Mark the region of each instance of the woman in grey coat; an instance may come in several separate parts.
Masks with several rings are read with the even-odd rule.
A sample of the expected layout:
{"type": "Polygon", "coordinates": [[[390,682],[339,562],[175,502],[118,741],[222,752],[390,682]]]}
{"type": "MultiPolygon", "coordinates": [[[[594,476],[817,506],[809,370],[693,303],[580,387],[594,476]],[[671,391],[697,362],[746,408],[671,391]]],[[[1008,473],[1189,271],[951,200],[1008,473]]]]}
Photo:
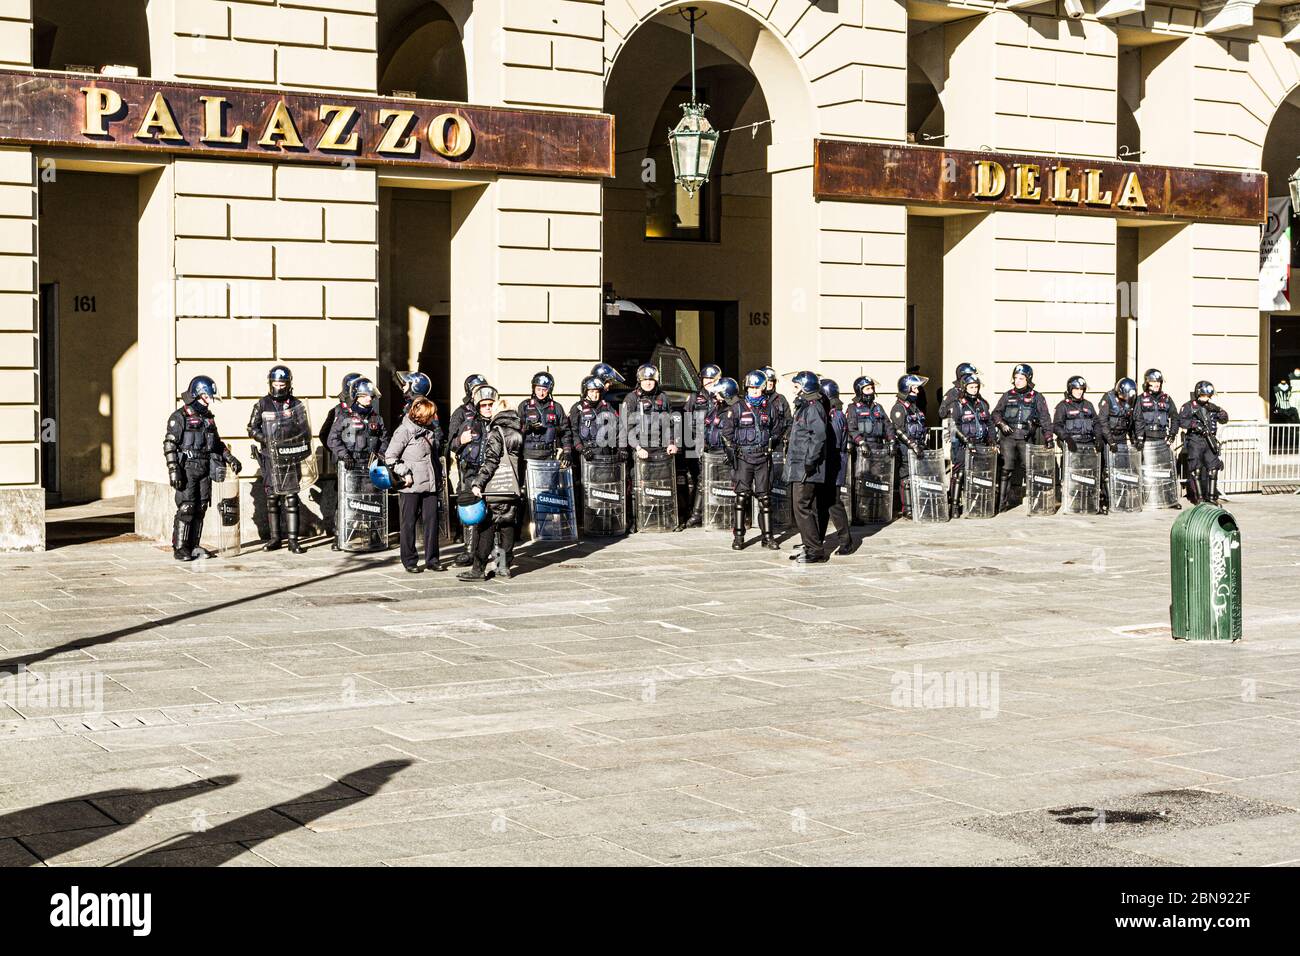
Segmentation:
{"type": "Polygon", "coordinates": [[[427,399],[421,398],[413,402],[406,416],[396,430],[385,452],[385,459],[401,483],[400,491],[400,555],[406,572],[419,573],[423,570],[444,571],[439,559],[439,494],[442,478],[440,464],[443,436],[435,404],[427,399]],[[424,548],[424,567],[419,566],[415,540],[417,519],[423,524],[424,548]]]}

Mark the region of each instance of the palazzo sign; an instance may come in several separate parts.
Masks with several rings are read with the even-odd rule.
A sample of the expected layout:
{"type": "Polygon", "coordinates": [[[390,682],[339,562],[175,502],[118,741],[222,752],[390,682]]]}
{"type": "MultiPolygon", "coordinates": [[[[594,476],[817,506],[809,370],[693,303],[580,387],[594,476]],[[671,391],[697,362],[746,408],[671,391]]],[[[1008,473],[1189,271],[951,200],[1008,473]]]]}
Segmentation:
{"type": "Polygon", "coordinates": [[[1016,210],[1171,221],[1193,221],[1259,225],[1266,217],[1267,175],[1259,171],[1236,172],[1028,154],[1015,154],[818,139],[815,151],[815,191],[817,198],[952,207],[956,209],[1016,210]]]}
{"type": "Polygon", "coordinates": [[[0,70],[0,143],[140,151],[284,161],[353,162],[358,165],[417,167],[600,178],[613,175],[613,118],[608,115],[494,108],[408,99],[303,93],[251,88],[198,87],[166,81],[59,73],[0,70]]]}

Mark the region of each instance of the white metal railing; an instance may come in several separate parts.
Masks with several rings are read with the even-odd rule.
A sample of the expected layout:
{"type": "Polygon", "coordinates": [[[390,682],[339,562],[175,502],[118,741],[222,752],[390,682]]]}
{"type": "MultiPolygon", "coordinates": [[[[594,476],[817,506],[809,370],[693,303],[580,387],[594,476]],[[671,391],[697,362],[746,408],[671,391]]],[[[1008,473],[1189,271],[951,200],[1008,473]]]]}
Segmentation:
{"type": "MultiPolygon", "coordinates": [[[[1219,427],[1217,435],[1220,443],[1220,456],[1225,466],[1219,477],[1219,488],[1224,494],[1251,492],[1300,492],[1300,424],[1270,424],[1259,422],[1231,422],[1219,427]]],[[[945,448],[944,426],[929,429],[929,447],[945,448]]]]}

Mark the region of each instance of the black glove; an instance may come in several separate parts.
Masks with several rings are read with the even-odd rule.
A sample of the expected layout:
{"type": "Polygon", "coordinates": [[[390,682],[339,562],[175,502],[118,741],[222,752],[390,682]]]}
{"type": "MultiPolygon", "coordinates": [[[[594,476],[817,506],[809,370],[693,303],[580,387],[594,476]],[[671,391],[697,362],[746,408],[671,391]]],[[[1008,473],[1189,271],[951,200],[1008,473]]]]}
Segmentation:
{"type": "Polygon", "coordinates": [[[232,454],[227,452],[224,458],[225,464],[233,471],[235,475],[239,475],[243,469],[242,462],[232,454]]]}
{"type": "Polygon", "coordinates": [[[585,461],[591,461],[595,459],[595,449],[586,447],[581,449],[581,455],[585,461]]]}
{"type": "Polygon", "coordinates": [[[174,490],[179,491],[183,489],[184,485],[184,476],[174,464],[168,464],[169,480],[169,484],[174,490]]]}
{"type": "Polygon", "coordinates": [[[1003,434],[1009,434],[1012,430],[1010,426],[1004,422],[997,422],[996,425],[999,431],[1003,434]]]}
{"type": "Polygon", "coordinates": [[[1111,453],[1117,453],[1120,448],[1119,444],[1111,441],[1108,445],[1111,453]]]}
{"type": "Polygon", "coordinates": [[[1065,437],[1063,440],[1068,450],[1072,452],[1077,452],[1078,450],[1077,442],[1073,438],[1065,437]]]}
{"type": "Polygon", "coordinates": [[[558,456],[558,462],[562,468],[566,468],[570,467],[571,461],[571,453],[567,450],[561,450],[558,456]]]}

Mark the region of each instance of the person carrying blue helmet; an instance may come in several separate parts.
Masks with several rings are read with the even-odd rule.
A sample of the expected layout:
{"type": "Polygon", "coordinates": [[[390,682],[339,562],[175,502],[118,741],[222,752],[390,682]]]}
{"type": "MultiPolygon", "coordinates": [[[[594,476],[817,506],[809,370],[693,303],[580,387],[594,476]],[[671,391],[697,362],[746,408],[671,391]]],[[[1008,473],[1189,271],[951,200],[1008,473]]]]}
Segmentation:
{"type": "Polygon", "coordinates": [[[182,397],[182,406],[169,417],[163,444],[163,450],[177,509],[174,521],[172,541],[174,558],[180,562],[213,557],[213,553],[200,547],[203,520],[211,502],[211,487],[214,464],[220,461],[238,476],[243,466],[221,439],[210,406],[221,399],[215,381],[207,376],[195,376],[182,397]]]}

